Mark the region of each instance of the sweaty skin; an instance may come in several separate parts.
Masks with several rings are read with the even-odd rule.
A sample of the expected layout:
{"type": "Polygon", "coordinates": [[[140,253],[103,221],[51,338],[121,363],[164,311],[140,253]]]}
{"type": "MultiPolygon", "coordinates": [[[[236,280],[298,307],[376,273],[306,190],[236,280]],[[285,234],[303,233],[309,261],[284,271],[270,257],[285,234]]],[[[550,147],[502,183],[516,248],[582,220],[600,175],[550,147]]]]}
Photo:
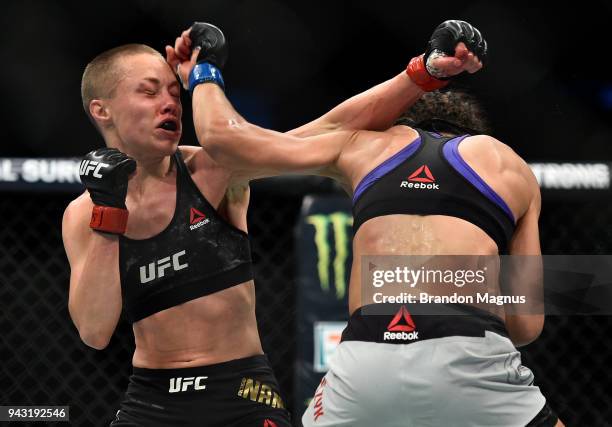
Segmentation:
{"type": "MultiPolygon", "coordinates": [[[[349,300],[349,309],[351,313],[363,305],[361,295],[361,257],[367,255],[472,255],[493,256],[498,254],[497,245],[482,229],[460,218],[438,215],[387,215],[370,219],[360,227],[353,241],[354,259],[351,274],[349,300]]],[[[508,147],[490,137],[484,135],[465,138],[459,146],[460,153],[466,161],[507,203],[516,218],[523,217],[532,202],[537,186],[525,163],[508,147]],[[515,192],[516,188],[523,188],[528,190],[515,192]]],[[[351,187],[353,191],[366,174],[405,146],[407,141],[413,142],[417,136],[414,130],[405,126],[398,126],[387,130],[387,138],[379,138],[375,144],[369,144],[366,132],[352,144],[343,149],[338,165],[344,176],[351,177],[351,187]],[[377,150],[384,154],[377,155],[377,150]]],[[[431,294],[444,295],[462,291],[456,287],[423,285],[423,290],[431,294]]],[[[540,247],[536,234],[527,238],[534,252],[540,247]]],[[[497,284],[488,283],[489,289],[497,284]]],[[[498,315],[503,316],[503,312],[495,311],[498,315]]],[[[474,289],[462,289],[471,293],[474,289]]],[[[495,271],[487,271],[493,276],[495,271]]]]}
{"type": "MultiPolygon", "coordinates": [[[[171,155],[179,148],[194,181],[205,197],[229,223],[247,232],[246,214],[249,200],[248,178],[243,171],[215,160],[201,147],[177,147],[181,134],[180,122],[182,113],[179,94],[179,85],[172,70],[160,56],[140,52],[121,58],[122,74],[111,97],[91,101],[89,111],[109,147],[116,148],[137,160],[137,170],[129,180],[126,203],[129,214],[126,236],[132,239],[145,239],[155,236],[167,227],[174,214],[176,194],[176,170],[171,161],[171,155]],[[179,124],[177,131],[169,131],[159,128],[161,121],[171,118],[179,124]]],[[[253,280],[156,313],[133,324],[136,348],[133,358],[133,366],[147,368],[180,368],[207,365],[262,354],[255,314],[255,296],[253,280]]],[[[63,222],[63,240],[71,268],[69,300],[69,311],[83,341],[91,347],[102,349],[107,346],[119,320],[122,308],[122,298],[119,274],[118,237],[93,231],[88,227],[93,205],[87,192],[70,203],[65,212],[63,222]]],[[[421,96],[423,92],[403,75],[375,87],[343,103],[325,115],[293,131],[307,137],[346,127],[371,128],[387,127],[393,119],[421,96]],[[388,107],[382,110],[383,99],[388,107]]],[[[243,122],[229,119],[223,125],[240,129],[243,122]]]]}
{"type": "MultiPolygon", "coordinates": [[[[397,92],[391,92],[395,97],[372,98],[362,104],[373,117],[382,117],[386,120],[372,120],[369,128],[349,121],[340,126],[320,126],[317,132],[305,132],[300,128],[285,134],[264,129],[249,123],[237,113],[220,88],[214,82],[197,85],[193,92],[194,122],[199,141],[212,158],[235,171],[236,182],[291,172],[316,174],[335,178],[350,195],[368,172],[415,140],[417,131],[405,126],[390,126],[399,113],[397,92]]],[[[350,283],[349,308],[350,314],[364,304],[361,298],[360,260],[362,255],[385,255],[392,254],[415,255],[497,255],[496,243],[483,230],[459,218],[441,216],[393,215],[372,219],[361,226],[353,242],[354,263],[350,283]]],[[[467,163],[506,201],[517,220],[517,227],[509,249],[512,255],[540,255],[538,220],[541,204],[538,184],[525,162],[508,147],[488,135],[467,137],[460,145],[459,152],[467,163]]],[[[515,345],[524,345],[536,339],[543,327],[544,315],[507,314],[493,306],[491,311],[503,319],[515,345]]],[[[167,60],[178,70],[182,81],[186,81],[200,51],[191,49],[188,29],[178,38],[174,48],[166,46],[167,60]]],[[[455,48],[455,57],[437,58],[433,66],[445,70],[448,77],[464,71],[477,72],[482,66],[478,58],[468,51],[462,42],[455,48]]],[[[386,83],[402,84],[406,88],[415,87],[405,72],[386,83]]],[[[539,295],[539,269],[534,267],[528,283],[534,282],[534,294],[539,295]]],[[[496,292],[497,282],[488,285],[496,292]]],[[[415,101],[403,101],[406,108],[415,101]]]]}
{"type": "MultiPolygon", "coordinates": [[[[193,95],[194,121],[199,140],[214,159],[236,171],[236,176],[243,180],[286,173],[311,173],[335,178],[351,196],[356,187],[367,173],[416,139],[418,132],[406,126],[355,127],[349,124],[342,127],[321,128],[326,132],[304,134],[298,129],[287,134],[282,134],[250,124],[236,112],[219,87],[212,82],[196,86],[193,95]]],[[[349,294],[349,313],[363,305],[361,299],[360,259],[362,255],[483,255],[498,256],[497,244],[481,229],[462,219],[440,215],[389,215],[368,220],[360,227],[353,240],[353,258],[349,294]]],[[[506,145],[488,135],[476,135],[464,139],[459,146],[459,152],[468,165],[505,201],[516,218],[516,229],[508,248],[511,255],[540,256],[538,221],[541,205],[539,186],[527,164],[506,145]]],[[[509,314],[494,312],[504,321],[514,345],[520,346],[535,340],[543,328],[544,314],[509,314]]],[[[180,60],[183,82],[194,64],[195,54],[188,58],[188,48],[180,60]]],[[[535,286],[541,272],[538,265],[526,274],[536,278],[535,286]]],[[[176,52],[167,46],[168,58],[176,58],[176,52]]],[[[478,59],[472,55],[467,61],[473,66],[478,59]]],[[[178,38],[176,50],[186,46],[178,38]]],[[[559,420],[555,427],[563,427],[563,423],[559,420]]],[[[377,107],[384,109],[384,102],[377,107]]]]}
{"type": "MultiPolygon", "coordinates": [[[[126,202],[129,213],[126,238],[143,239],[153,237],[166,228],[174,215],[176,195],[176,170],[169,157],[177,148],[181,132],[169,132],[156,128],[162,118],[173,117],[180,121],[181,112],[178,82],[163,58],[148,54],[137,54],[122,59],[126,64],[126,73],[118,83],[115,97],[105,101],[105,115],[100,122],[108,145],[115,147],[137,159],[137,171],[129,180],[126,202]]],[[[253,280],[156,313],[133,324],[136,348],[133,358],[133,366],[149,368],[179,368],[204,365],[262,354],[255,316],[255,297],[253,280]]],[[[100,349],[107,345],[118,321],[122,305],[118,258],[118,237],[94,232],[88,226],[93,204],[87,191],[68,205],[63,219],[63,237],[71,268],[69,307],[71,315],[84,341],[91,346],[100,349]]],[[[196,147],[179,147],[196,186],[212,205],[233,225],[246,232],[246,212],[248,204],[248,192],[242,192],[242,197],[228,197],[231,172],[211,159],[203,149],[196,147]]]]}
{"type": "MultiPolygon", "coordinates": [[[[338,130],[306,138],[298,133],[287,135],[260,128],[245,121],[232,107],[216,84],[201,84],[194,89],[194,119],[200,141],[206,141],[205,149],[218,161],[236,169],[243,178],[275,175],[284,172],[314,173],[335,178],[351,194],[367,173],[417,138],[416,130],[405,126],[394,126],[382,132],[347,129],[338,130]],[[239,125],[226,126],[230,121],[239,125]]],[[[483,231],[471,223],[454,217],[442,216],[391,215],[372,219],[361,226],[354,238],[353,245],[354,263],[350,280],[349,309],[351,313],[364,304],[361,299],[360,259],[362,255],[387,255],[392,254],[415,255],[497,255],[498,249],[494,241],[483,231]]],[[[540,197],[538,184],[526,163],[508,147],[490,136],[476,135],[464,139],[458,147],[463,158],[508,205],[517,220],[517,227],[509,248],[512,255],[540,255],[539,235],[537,222],[540,209],[540,197]]],[[[491,310],[505,321],[511,337],[516,345],[524,345],[536,339],[543,327],[543,314],[526,315],[506,314],[494,306],[491,310]]]]}
{"type": "MultiPolygon", "coordinates": [[[[185,303],[154,314],[134,324],[136,347],[133,362],[135,366],[151,367],[155,365],[162,367],[178,367],[201,366],[263,353],[259,339],[255,314],[255,298],[254,284],[253,280],[185,303]]],[[[243,200],[227,197],[228,176],[196,147],[181,147],[185,161],[198,188],[218,211],[221,204],[225,214],[225,219],[238,228],[246,232],[246,211],[248,204],[248,198],[243,200]]],[[[173,186],[167,195],[162,194],[157,196],[160,203],[158,212],[167,220],[161,224],[169,223],[174,210],[174,204],[166,201],[175,199],[177,187],[173,186]]],[[[143,218],[143,223],[160,224],[154,220],[143,218]]],[[[151,211],[143,210],[145,216],[151,215],[151,211]]],[[[127,237],[132,238],[128,224],[127,237]]],[[[128,203],[131,218],[132,211],[128,203]]]]}

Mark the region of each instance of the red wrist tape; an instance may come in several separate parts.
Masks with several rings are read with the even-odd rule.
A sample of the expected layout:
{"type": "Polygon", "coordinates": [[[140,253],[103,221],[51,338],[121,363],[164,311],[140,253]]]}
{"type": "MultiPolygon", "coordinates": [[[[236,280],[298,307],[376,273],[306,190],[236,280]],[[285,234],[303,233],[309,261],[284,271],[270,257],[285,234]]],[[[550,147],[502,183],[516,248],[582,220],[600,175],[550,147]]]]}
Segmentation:
{"type": "Polygon", "coordinates": [[[115,234],[124,234],[127,228],[128,210],[120,208],[101,206],[95,205],[92,210],[92,214],[90,223],[90,227],[95,230],[115,234]]]}
{"type": "Polygon", "coordinates": [[[428,92],[436,90],[446,86],[450,82],[447,80],[440,80],[430,75],[427,71],[424,61],[423,55],[412,58],[407,67],[406,72],[412,81],[420,87],[424,91],[428,92]]]}

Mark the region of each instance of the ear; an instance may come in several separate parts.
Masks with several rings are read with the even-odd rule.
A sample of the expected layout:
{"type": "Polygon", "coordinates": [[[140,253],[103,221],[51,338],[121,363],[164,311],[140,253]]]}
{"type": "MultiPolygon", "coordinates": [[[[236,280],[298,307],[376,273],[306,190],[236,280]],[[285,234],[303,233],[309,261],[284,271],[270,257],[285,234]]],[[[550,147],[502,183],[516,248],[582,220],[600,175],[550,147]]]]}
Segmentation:
{"type": "Polygon", "coordinates": [[[106,127],[111,121],[111,115],[108,107],[103,100],[95,99],[90,102],[89,107],[89,111],[93,119],[102,127],[106,127]]]}

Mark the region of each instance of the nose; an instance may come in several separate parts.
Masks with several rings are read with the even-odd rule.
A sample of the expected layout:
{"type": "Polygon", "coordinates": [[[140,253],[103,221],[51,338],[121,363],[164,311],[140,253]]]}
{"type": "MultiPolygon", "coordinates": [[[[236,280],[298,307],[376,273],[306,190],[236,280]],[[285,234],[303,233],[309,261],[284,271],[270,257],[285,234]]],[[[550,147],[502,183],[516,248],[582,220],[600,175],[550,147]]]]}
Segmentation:
{"type": "Polygon", "coordinates": [[[173,99],[167,99],[162,108],[162,114],[171,114],[177,116],[178,116],[179,109],[179,105],[177,101],[173,99]]]}
{"type": "Polygon", "coordinates": [[[174,97],[168,93],[164,98],[164,102],[162,108],[162,114],[172,114],[178,117],[180,109],[180,100],[174,97]]]}

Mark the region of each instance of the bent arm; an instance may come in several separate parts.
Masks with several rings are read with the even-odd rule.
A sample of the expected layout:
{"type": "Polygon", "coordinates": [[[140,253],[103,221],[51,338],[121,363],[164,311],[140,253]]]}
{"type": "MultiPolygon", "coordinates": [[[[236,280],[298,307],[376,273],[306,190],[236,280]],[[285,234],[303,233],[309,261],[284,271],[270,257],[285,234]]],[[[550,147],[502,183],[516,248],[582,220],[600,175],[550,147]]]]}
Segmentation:
{"type": "MultiPolygon", "coordinates": [[[[401,72],[397,76],[347,100],[339,105],[323,116],[311,122],[289,132],[294,135],[304,137],[342,129],[349,130],[361,130],[380,131],[385,130],[392,126],[395,120],[412,106],[424,93],[423,88],[412,81],[407,72],[401,72]]],[[[473,73],[482,68],[482,64],[474,53],[469,51],[465,43],[461,42],[455,46],[455,56],[439,56],[431,59],[431,65],[442,75],[450,77],[465,71],[473,73]]]]}
{"type": "Polygon", "coordinates": [[[518,221],[516,230],[510,245],[510,258],[511,268],[509,273],[506,293],[517,295],[525,295],[526,304],[518,304],[512,307],[510,313],[506,313],[506,326],[512,341],[517,347],[531,343],[541,334],[544,324],[543,285],[543,270],[539,237],[538,221],[541,207],[541,199],[538,184],[529,170],[531,184],[530,185],[533,195],[526,213],[518,221]]]}
{"type": "Polygon", "coordinates": [[[395,120],[410,107],[423,95],[424,91],[411,80],[404,71],[393,78],[375,86],[343,102],[324,115],[306,124],[288,132],[289,134],[302,137],[318,135],[323,133],[341,130],[385,130],[392,126],[395,120]]]}
{"type": "Polygon", "coordinates": [[[64,245],[71,268],[69,298],[68,304],[69,312],[83,342],[89,346],[101,350],[107,346],[119,320],[122,307],[122,301],[118,267],[118,237],[95,232],[88,227],[91,205],[80,198],[70,204],[65,212],[62,225],[62,233],[64,245]]]}
{"type": "Polygon", "coordinates": [[[356,132],[343,130],[306,138],[302,138],[262,128],[248,122],[237,113],[220,88],[215,84],[198,84],[193,93],[193,112],[195,129],[200,144],[214,160],[223,166],[239,173],[243,178],[250,179],[276,175],[283,173],[304,173],[330,176],[335,174],[335,164],[344,146],[354,138],[356,132]]]}

